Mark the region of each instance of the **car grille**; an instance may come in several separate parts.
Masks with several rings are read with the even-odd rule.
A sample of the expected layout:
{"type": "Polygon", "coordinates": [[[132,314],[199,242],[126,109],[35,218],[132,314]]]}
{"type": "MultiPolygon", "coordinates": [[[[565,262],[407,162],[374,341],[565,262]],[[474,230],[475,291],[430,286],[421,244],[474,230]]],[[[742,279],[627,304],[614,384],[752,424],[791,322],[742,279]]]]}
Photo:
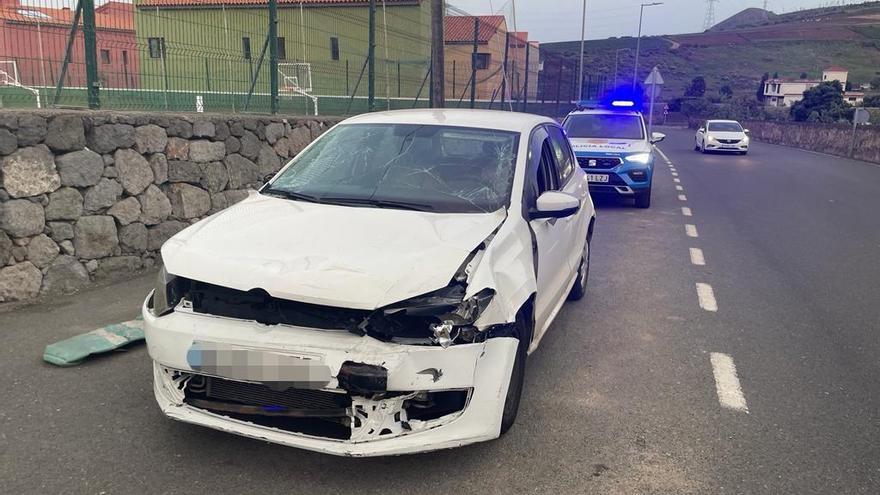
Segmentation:
{"type": "Polygon", "coordinates": [[[597,169],[610,169],[622,164],[622,159],[618,157],[593,157],[585,156],[583,157],[577,157],[579,165],[584,169],[592,170],[597,169]],[[595,161],[595,165],[590,164],[591,161],[595,161]]]}
{"type": "Polygon", "coordinates": [[[202,375],[185,373],[189,377],[184,390],[184,402],[190,406],[228,417],[260,425],[309,435],[342,440],[350,438],[350,428],[348,424],[348,410],[352,403],[350,395],[322,390],[292,389],[277,390],[263,384],[243,382],[202,375]]]}
{"type": "Polygon", "coordinates": [[[723,144],[736,144],[740,142],[742,140],[736,139],[719,139],[718,141],[723,144]]]}
{"type": "Polygon", "coordinates": [[[322,390],[313,390],[289,388],[285,390],[276,390],[260,383],[251,383],[201,375],[193,375],[185,391],[188,398],[201,398],[224,402],[233,402],[241,404],[271,407],[282,407],[290,409],[303,409],[325,411],[344,409],[351,406],[351,400],[348,394],[330,392],[322,390]]]}
{"type": "Polygon", "coordinates": [[[256,321],[265,324],[280,324],[325,329],[352,330],[360,324],[370,315],[370,311],[318,305],[281,299],[270,296],[265,290],[259,289],[248,291],[242,291],[198,281],[189,281],[188,294],[194,312],[204,314],[256,321]]]}

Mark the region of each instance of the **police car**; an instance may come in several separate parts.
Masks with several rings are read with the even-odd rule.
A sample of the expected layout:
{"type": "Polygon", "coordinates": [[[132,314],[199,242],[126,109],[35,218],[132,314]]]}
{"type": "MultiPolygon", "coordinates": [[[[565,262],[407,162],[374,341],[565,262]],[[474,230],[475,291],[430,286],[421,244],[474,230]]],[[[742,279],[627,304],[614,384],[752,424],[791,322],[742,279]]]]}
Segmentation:
{"type": "Polygon", "coordinates": [[[655,132],[648,137],[644,118],[637,108],[637,102],[626,100],[612,100],[608,104],[593,106],[586,103],[580,105],[564,119],[563,125],[579,163],[587,174],[590,194],[611,194],[623,197],[632,197],[639,208],[650,208],[654,155],[652,145],[664,139],[664,134],[655,132]]]}

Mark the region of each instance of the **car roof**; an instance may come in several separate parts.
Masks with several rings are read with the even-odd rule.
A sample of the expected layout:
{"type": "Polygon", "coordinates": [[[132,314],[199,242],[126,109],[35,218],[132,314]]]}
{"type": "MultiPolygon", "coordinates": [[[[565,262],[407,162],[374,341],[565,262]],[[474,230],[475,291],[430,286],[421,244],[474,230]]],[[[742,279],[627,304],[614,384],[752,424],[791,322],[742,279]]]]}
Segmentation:
{"type": "Polygon", "coordinates": [[[364,124],[368,123],[385,124],[409,124],[442,125],[500,130],[528,133],[536,126],[547,123],[555,124],[555,121],[547,117],[532,114],[504,111],[465,109],[411,109],[366,113],[355,116],[345,120],[340,124],[364,124]]]}
{"type": "Polygon", "coordinates": [[[594,109],[581,109],[575,110],[569,113],[569,115],[622,115],[641,116],[640,112],[633,110],[616,110],[604,108],[596,108],[594,109]]]}
{"type": "Polygon", "coordinates": [[[713,123],[735,123],[739,124],[739,122],[735,120],[715,119],[710,119],[706,122],[713,123]]]}

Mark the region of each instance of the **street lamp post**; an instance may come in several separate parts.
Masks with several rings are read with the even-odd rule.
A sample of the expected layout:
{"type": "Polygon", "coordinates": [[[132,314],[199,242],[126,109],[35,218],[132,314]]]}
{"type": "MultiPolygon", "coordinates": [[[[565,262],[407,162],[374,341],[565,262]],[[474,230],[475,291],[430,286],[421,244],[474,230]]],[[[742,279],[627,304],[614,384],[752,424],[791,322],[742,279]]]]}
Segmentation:
{"type": "Polygon", "coordinates": [[[644,7],[660,5],[664,2],[653,2],[651,3],[642,3],[640,6],[640,12],[638,33],[636,50],[635,57],[634,69],[632,87],[633,91],[635,91],[636,86],[638,79],[638,69],[640,49],[640,44],[642,25],[644,7]]]}
{"type": "Polygon", "coordinates": [[[587,0],[583,0],[582,17],[582,26],[580,48],[579,68],[578,89],[578,101],[582,100],[583,79],[584,57],[585,33],[586,14],[587,0]]]}

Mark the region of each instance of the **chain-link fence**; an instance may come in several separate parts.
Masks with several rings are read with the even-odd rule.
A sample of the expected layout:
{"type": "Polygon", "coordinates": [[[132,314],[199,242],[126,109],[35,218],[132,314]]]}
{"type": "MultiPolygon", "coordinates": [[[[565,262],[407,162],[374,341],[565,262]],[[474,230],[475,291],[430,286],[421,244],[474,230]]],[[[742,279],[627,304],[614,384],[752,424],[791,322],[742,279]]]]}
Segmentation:
{"type": "MultiPolygon", "coordinates": [[[[136,0],[132,3],[113,0],[95,5],[94,0],[36,0],[25,4],[18,0],[0,0],[0,103],[7,107],[61,106],[154,111],[275,112],[304,114],[343,115],[372,110],[427,107],[432,89],[431,50],[431,0],[136,0]]],[[[502,15],[471,15],[447,4],[444,21],[445,95],[447,107],[500,109],[560,115],[575,97],[576,68],[540,56],[539,45],[502,15]]],[[[587,76],[584,88],[598,88],[605,80],[587,76]]]]}

